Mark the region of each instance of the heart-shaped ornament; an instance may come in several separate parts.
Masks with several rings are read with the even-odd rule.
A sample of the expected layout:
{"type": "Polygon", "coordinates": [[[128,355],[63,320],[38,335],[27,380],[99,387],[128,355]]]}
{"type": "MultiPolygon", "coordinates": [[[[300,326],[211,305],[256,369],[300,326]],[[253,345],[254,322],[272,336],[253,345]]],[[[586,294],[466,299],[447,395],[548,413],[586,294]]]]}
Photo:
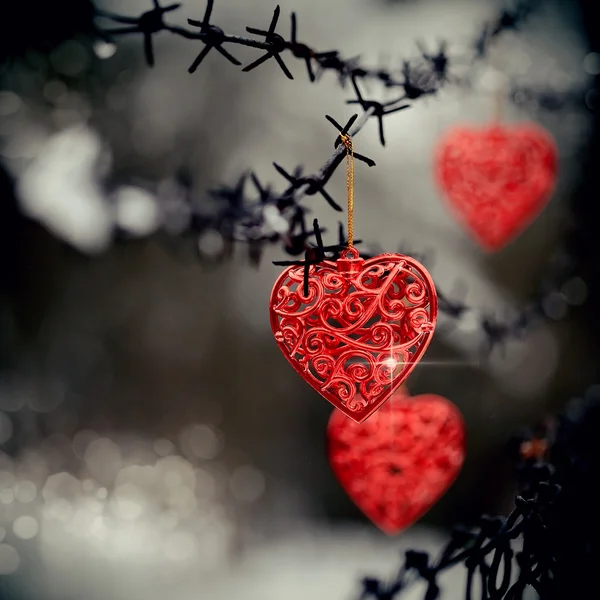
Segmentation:
{"type": "Polygon", "coordinates": [[[440,499],[456,478],[463,464],[465,453],[465,435],[463,419],[457,408],[444,397],[429,394],[411,397],[401,388],[377,413],[365,423],[357,423],[349,419],[339,411],[333,411],[328,426],[328,456],[334,474],[350,498],[375,525],[389,535],[399,533],[419,519],[440,499]]]}
{"type": "Polygon", "coordinates": [[[539,214],[547,204],[556,182],[558,167],[558,151],[552,138],[545,130],[531,124],[521,124],[509,126],[494,124],[486,127],[465,126],[453,129],[442,138],[437,149],[435,168],[437,180],[451,207],[479,244],[488,251],[496,251],[502,248],[527,227],[539,214]]]}
{"type": "Polygon", "coordinates": [[[383,254],[366,260],[359,257],[358,251],[354,247],[344,250],[337,261],[323,261],[308,268],[308,295],[304,288],[305,266],[292,266],[283,271],[274,285],[270,301],[270,320],[276,342],[286,358],[305,381],[343,413],[357,422],[362,422],[381,406],[407,378],[423,355],[432,338],[437,316],[437,296],[431,277],[423,266],[410,257],[398,254],[383,254]]]}

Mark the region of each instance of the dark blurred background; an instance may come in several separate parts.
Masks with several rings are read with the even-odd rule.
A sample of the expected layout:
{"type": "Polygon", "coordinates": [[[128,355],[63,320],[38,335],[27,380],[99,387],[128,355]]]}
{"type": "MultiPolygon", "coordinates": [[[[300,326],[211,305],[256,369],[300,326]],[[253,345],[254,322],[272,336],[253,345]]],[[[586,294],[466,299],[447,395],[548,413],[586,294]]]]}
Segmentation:
{"type": "MultiPolygon", "coordinates": [[[[396,252],[399,244],[434,257],[430,270],[439,289],[459,296],[473,309],[456,323],[444,319],[425,360],[407,382],[411,393],[439,393],[454,402],[466,417],[468,457],[457,483],[419,524],[395,539],[388,539],[363,518],[333,477],[326,460],[324,431],[332,409],[288,367],[273,341],[268,322],[268,297],[278,270],[270,261],[285,258],[280,244],[266,250],[260,267],[252,267],[242,246],[227,261],[205,260],[220,253],[224,242],[215,232],[200,236],[188,233],[189,205],[210,207],[205,191],[222,183],[233,185],[246,169],[284,189],[271,162],[315,172],[330,155],[332,138],[324,113],[343,121],[351,115],[350,94],[331,73],[310,85],[301,61],[286,60],[296,79],[288,81],[273,62],[246,74],[213,52],[192,76],[186,70],[199,50],[196,44],[161,31],[155,38],[156,66],[145,64],[141,35],[130,35],[110,43],[97,37],[90,2],[61,0],[49,4],[23,1],[3,7],[0,16],[0,286],[0,570],[5,597],[66,598],[243,598],[346,597],[368,571],[391,572],[401,547],[437,547],[449,526],[484,512],[507,513],[515,491],[505,446],[512,433],[559,409],[596,381],[598,320],[594,312],[600,280],[597,263],[597,76],[600,72],[597,23],[591,1],[545,1],[518,30],[505,32],[471,74],[471,86],[450,85],[386,121],[387,148],[380,147],[373,122],[355,139],[355,148],[378,161],[375,170],[356,166],[356,233],[369,245],[396,252]],[[453,123],[488,121],[499,89],[507,90],[503,111],[506,121],[534,120],[552,132],[560,151],[560,180],[548,208],[523,235],[496,256],[484,255],[448,213],[432,178],[431,160],[436,140],[453,123]],[[546,295],[545,317],[531,332],[482,360],[481,313],[512,319],[540,289],[546,295]],[[544,95],[572,99],[549,111],[544,95]]],[[[486,20],[498,17],[502,2],[467,0],[349,1],[284,0],[280,28],[287,33],[289,12],[298,12],[300,38],[321,50],[338,49],[345,56],[359,55],[366,64],[399,70],[402,59],[418,57],[417,39],[434,48],[441,38],[449,41],[449,53],[464,54],[486,20]]],[[[227,32],[243,34],[245,26],[265,26],[275,6],[267,1],[217,0],[213,20],[227,32]]],[[[98,1],[98,8],[135,16],[152,7],[146,0],[98,1]]],[[[314,197],[306,202],[334,242],[338,215],[314,197]]],[[[167,17],[175,25],[203,15],[204,2],[191,0],[167,17]]],[[[338,172],[328,188],[337,199],[344,195],[344,173],[338,172]]],[[[245,64],[257,57],[256,50],[234,46],[231,51],[245,64]]],[[[447,598],[460,597],[459,579],[447,576],[447,598]]],[[[369,93],[389,99],[395,94],[372,85],[369,93]]]]}

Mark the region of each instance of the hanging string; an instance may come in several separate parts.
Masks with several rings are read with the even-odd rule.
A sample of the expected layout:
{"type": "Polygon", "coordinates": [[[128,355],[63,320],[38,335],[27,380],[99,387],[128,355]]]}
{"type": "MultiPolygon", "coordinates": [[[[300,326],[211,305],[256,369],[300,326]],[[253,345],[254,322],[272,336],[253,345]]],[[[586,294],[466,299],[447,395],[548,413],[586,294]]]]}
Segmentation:
{"type": "Polygon", "coordinates": [[[351,137],[349,134],[340,133],[341,140],[346,149],[346,159],[347,163],[346,174],[347,187],[348,205],[347,213],[348,215],[348,247],[353,248],[354,230],[354,160],[353,145],[351,137]]]}

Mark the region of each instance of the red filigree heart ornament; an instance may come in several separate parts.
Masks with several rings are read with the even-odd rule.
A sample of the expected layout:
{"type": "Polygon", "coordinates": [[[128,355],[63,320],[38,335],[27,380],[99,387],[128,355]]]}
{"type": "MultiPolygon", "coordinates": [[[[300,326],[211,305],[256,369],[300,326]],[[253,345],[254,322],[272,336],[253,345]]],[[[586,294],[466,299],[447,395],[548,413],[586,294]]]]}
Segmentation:
{"type": "Polygon", "coordinates": [[[350,498],[375,525],[389,535],[397,534],[422,517],[443,495],[455,480],[463,464],[465,455],[465,430],[461,414],[451,402],[440,396],[427,394],[411,397],[401,388],[374,416],[364,423],[359,424],[349,419],[339,411],[333,411],[328,426],[328,457],[334,474],[350,498]]]}
{"type": "Polygon", "coordinates": [[[532,124],[505,126],[496,123],[486,127],[465,126],[452,129],[440,140],[435,161],[435,171],[438,182],[450,206],[480,245],[488,251],[497,251],[511,241],[535,219],[547,204],[556,182],[558,169],[558,152],[552,137],[543,129],[532,124]]]}
{"type": "Polygon", "coordinates": [[[344,250],[337,262],[325,260],[308,268],[308,290],[304,289],[305,266],[291,266],[284,270],[274,284],[270,301],[270,321],[276,342],[286,358],[305,381],[345,415],[357,422],[362,422],[375,412],[408,377],[428,347],[433,335],[437,316],[437,297],[434,285],[426,269],[412,258],[398,254],[384,254],[364,260],[353,246],[344,250]]]}

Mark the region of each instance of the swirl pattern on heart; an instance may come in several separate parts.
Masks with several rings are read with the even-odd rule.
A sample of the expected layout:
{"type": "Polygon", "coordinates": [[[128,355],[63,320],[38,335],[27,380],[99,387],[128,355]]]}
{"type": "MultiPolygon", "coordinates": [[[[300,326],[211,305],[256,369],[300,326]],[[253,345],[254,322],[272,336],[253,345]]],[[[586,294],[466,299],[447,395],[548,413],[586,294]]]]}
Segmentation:
{"type": "Polygon", "coordinates": [[[437,315],[437,299],[434,285],[424,267],[409,257],[397,254],[386,254],[363,260],[354,249],[349,249],[344,256],[351,259],[336,262],[326,261],[310,267],[307,297],[303,289],[304,266],[294,266],[285,270],[275,284],[271,297],[271,325],[278,345],[291,364],[306,381],[336,407],[357,422],[363,421],[381,405],[408,376],[425,351],[432,336],[437,315]],[[352,263],[352,268],[346,270],[340,265],[352,263]]]}
{"type": "Polygon", "coordinates": [[[450,204],[481,246],[490,251],[499,250],[530,224],[546,205],[556,182],[558,165],[558,153],[552,138],[542,129],[531,124],[500,126],[495,124],[488,127],[457,127],[446,134],[439,144],[436,165],[436,176],[450,204]]]}

